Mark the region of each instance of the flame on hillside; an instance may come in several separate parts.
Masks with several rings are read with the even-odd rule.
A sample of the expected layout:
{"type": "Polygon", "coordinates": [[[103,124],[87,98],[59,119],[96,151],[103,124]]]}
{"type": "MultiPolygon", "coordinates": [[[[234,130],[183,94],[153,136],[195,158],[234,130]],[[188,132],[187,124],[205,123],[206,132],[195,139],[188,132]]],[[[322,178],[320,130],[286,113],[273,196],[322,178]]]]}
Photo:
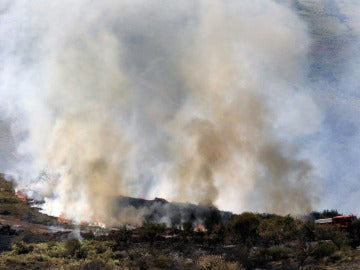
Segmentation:
{"type": "Polygon", "coordinates": [[[99,220],[94,216],[90,222],[88,221],[83,220],[79,222],[75,222],[75,221],[69,218],[63,213],[61,213],[57,219],[58,223],[63,224],[75,225],[86,226],[91,226],[104,228],[106,227],[104,223],[99,220]]]}
{"type": "Polygon", "coordinates": [[[66,217],[64,213],[61,213],[58,218],[58,220],[57,218],[58,223],[63,224],[73,224],[73,221],[70,219],[66,217]]]}
{"type": "Polygon", "coordinates": [[[25,202],[28,200],[26,199],[28,199],[26,195],[19,190],[17,190],[15,194],[17,198],[25,202]]]}
{"type": "Polygon", "coordinates": [[[200,224],[196,224],[198,225],[195,225],[194,231],[197,232],[206,232],[207,230],[204,225],[200,224]]]}

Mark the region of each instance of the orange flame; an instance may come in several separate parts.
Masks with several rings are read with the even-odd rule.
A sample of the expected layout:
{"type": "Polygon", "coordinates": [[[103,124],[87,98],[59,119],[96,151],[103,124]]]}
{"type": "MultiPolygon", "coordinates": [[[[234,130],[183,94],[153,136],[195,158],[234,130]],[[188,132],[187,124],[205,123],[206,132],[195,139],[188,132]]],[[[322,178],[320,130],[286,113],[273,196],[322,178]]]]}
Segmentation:
{"type": "Polygon", "coordinates": [[[194,231],[197,232],[206,232],[207,231],[204,225],[198,224],[194,226],[196,227],[195,228],[194,231]]]}
{"type": "Polygon", "coordinates": [[[70,219],[66,217],[64,213],[61,213],[57,220],[59,223],[66,224],[73,224],[72,220],[70,220],[70,219]]]}
{"type": "Polygon", "coordinates": [[[89,222],[85,221],[80,221],[79,225],[82,226],[86,227],[89,226],[89,222]]]}
{"type": "Polygon", "coordinates": [[[27,201],[27,196],[19,190],[17,191],[16,191],[15,195],[21,200],[25,202],[27,201]]]}

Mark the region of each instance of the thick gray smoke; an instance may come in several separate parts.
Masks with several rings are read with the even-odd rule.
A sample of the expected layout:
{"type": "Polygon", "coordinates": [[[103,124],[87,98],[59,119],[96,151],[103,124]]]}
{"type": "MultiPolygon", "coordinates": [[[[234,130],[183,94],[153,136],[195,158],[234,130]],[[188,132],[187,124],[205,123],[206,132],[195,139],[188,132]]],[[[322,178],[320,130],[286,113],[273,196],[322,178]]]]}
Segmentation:
{"type": "Polygon", "coordinates": [[[316,132],[321,122],[321,115],[311,97],[306,78],[308,67],[307,59],[310,42],[306,26],[288,6],[269,1],[254,0],[238,1],[89,1],[3,1],[0,7],[0,65],[0,107],[17,150],[16,160],[6,171],[16,177],[20,188],[35,191],[46,200],[45,211],[57,215],[62,212],[76,221],[97,219],[107,224],[122,221],[125,212],[129,219],[129,208],[117,217],[109,214],[114,206],[109,198],[120,195],[148,198],[157,196],[172,200],[211,204],[232,211],[252,210],[282,213],[302,213],[310,210],[316,201],[311,162],[301,157],[301,151],[294,146],[296,141],[316,132]]]}

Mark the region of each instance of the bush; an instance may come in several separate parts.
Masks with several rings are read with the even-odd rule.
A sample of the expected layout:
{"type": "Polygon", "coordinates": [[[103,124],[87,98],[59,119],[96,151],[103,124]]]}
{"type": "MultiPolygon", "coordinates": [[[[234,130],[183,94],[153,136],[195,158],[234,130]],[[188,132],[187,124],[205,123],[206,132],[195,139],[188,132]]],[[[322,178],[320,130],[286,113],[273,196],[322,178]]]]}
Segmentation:
{"type": "Polygon", "coordinates": [[[184,222],[182,225],[184,231],[189,234],[193,232],[194,228],[193,223],[189,221],[188,222],[184,222]]]}
{"type": "Polygon", "coordinates": [[[154,264],[157,268],[164,269],[171,269],[172,267],[173,262],[171,258],[167,256],[163,255],[158,255],[154,260],[154,264]]]}
{"type": "Polygon", "coordinates": [[[33,251],[34,249],[33,245],[26,244],[26,243],[22,241],[18,241],[20,242],[15,243],[13,247],[14,252],[17,254],[27,254],[33,251]]]}
{"type": "Polygon", "coordinates": [[[299,240],[303,242],[311,242],[315,241],[315,226],[314,222],[307,221],[302,224],[299,234],[299,240]]]}
{"type": "Polygon", "coordinates": [[[309,247],[308,251],[308,255],[312,256],[318,259],[330,256],[334,254],[334,252],[338,250],[337,246],[331,241],[320,241],[309,247]]]}
{"type": "Polygon", "coordinates": [[[268,249],[268,251],[269,255],[274,259],[272,260],[286,259],[292,256],[293,255],[293,251],[291,248],[284,246],[273,246],[268,249]]]}
{"type": "Polygon", "coordinates": [[[256,214],[250,213],[246,213],[246,212],[240,215],[234,215],[231,219],[229,225],[228,223],[228,227],[230,234],[234,236],[232,237],[236,241],[241,241],[250,246],[251,245],[257,241],[258,237],[258,227],[260,223],[259,218],[256,214]]]}
{"type": "Polygon", "coordinates": [[[348,233],[335,226],[316,225],[314,228],[314,233],[316,242],[317,241],[326,240],[330,240],[336,245],[338,249],[346,247],[348,247],[350,242],[348,237],[348,233]]]}
{"type": "Polygon", "coordinates": [[[215,227],[216,226],[221,224],[221,217],[220,212],[217,208],[213,207],[210,207],[209,211],[205,214],[205,218],[204,223],[205,227],[210,234],[214,229],[215,227]]]}
{"type": "Polygon", "coordinates": [[[358,219],[351,224],[351,225],[349,229],[349,235],[351,239],[351,245],[354,249],[355,248],[360,245],[360,220],[358,219]]]}
{"type": "Polygon", "coordinates": [[[333,263],[336,262],[351,261],[351,257],[349,251],[341,250],[337,250],[339,251],[335,251],[330,257],[328,261],[333,263]]]}
{"type": "Polygon", "coordinates": [[[280,245],[289,242],[297,240],[299,237],[301,229],[301,222],[295,219],[288,215],[288,216],[283,217],[275,215],[271,215],[264,218],[261,222],[258,228],[259,240],[259,244],[266,246],[280,245]]]}
{"type": "Polygon", "coordinates": [[[61,258],[64,256],[65,252],[65,246],[63,242],[61,242],[51,241],[47,243],[47,252],[50,257],[57,258],[61,258]]]}
{"type": "Polygon", "coordinates": [[[126,249],[131,241],[131,238],[132,232],[124,227],[119,230],[113,231],[109,234],[109,239],[113,241],[114,241],[113,249],[116,250],[122,250],[126,249]]]}
{"type": "Polygon", "coordinates": [[[227,269],[231,270],[232,269],[234,270],[239,269],[239,265],[237,263],[225,261],[221,256],[213,255],[204,255],[206,256],[202,256],[197,260],[197,264],[200,269],[204,270],[211,269],[220,270],[227,269]]]}
{"type": "Polygon", "coordinates": [[[94,259],[81,265],[80,269],[83,270],[110,270],[113,268],[100,259],[94,259]]]}
{"type": "Polygon", "coordinates": [[[65,256],[69,256],[73,257],[77,255],[77,254],[80,250],[81,246],[81,243],[76,239],[70,239],[65,242],[65,256]]]}
{"type": "Polygon", "coordinates": [[[144,223],[142,227],[140,229],[139,227],[139,232],[141,241],[150,242],[150,244],[153,244],[157,235],[164,233],[166,228],[165,225],[156,224],[152,223],[144,223]]]}

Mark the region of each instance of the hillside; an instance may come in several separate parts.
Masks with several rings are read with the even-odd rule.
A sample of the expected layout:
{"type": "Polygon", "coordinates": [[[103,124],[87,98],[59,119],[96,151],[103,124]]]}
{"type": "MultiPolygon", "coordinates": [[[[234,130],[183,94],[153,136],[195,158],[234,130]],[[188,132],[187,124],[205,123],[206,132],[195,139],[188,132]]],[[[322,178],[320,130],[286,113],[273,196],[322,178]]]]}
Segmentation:
{"type": "MultiPolygon", "coordinates": [[[[204,205],[197,205],[189,203],[185,203],[169,202],[160,198],[156,198],[153,200],[148,200],[123,196],[115,199],[118,206],[118,212],[124,209],[135,209],[135,211],[146,213],[144,215],[144,221],[155,223],[164,223],[170,227],[181,227],[183,222],[188,222],[201,224],[207,221],[211,216],[215,216],[224,223],[227,223],[231,217],[231,212],[225,211],[221,211],[212,206],[204,205]]],[[[119,216],[121,213],[114,213],[114,216],[119,216]]]]}
{"type": "Polygon", "coordinates": [[[56,218],[44,214],[39,212],[38,209],[32,207],[23,199],[19,198],[23,194],[19,193],[17,197],[13,188],[12,183],[5,180],[3,175],[0,174],[0,218],[8,216],[15,218],[32,223],[50,225],[56,223],[56,218]]]}
{"type": "MultiPolygon", "coordinates": [[[[55,218],[39,213],[38,209],[30,207],[27,202],[20,199],[16,196],[11,183],[1,179],[0,184],[0,269],[334,269],[360,269],[360,251],[356,249],[360,242],[360,222],[356,218],[349,228],[343,229],[336,226],[320,226],[311,221],[302,221],[289,216],[281,216],[268,214],[246,213],[235,215],[208,207],[185,204],[173,204],[161,199],[145,200],[125,197],[119,198],[119,202],[123,207],[146,208],[154,210],[142,226],[135,228],[121,227],[104,229],[96,227],[66,225],[58,224],[55,218]],[[169,209],[191,213],[195,218],[181,224],[182,229],[152,222],[160,217],[157,209],[169,209]],[[205,228],[201,229],[196,227],[197,214],[203,215],[205,228]]],[[[337,211],[325,211],[321,213],[313,213],[308,217],[322,218],[337,215],[337,211]]]]}

